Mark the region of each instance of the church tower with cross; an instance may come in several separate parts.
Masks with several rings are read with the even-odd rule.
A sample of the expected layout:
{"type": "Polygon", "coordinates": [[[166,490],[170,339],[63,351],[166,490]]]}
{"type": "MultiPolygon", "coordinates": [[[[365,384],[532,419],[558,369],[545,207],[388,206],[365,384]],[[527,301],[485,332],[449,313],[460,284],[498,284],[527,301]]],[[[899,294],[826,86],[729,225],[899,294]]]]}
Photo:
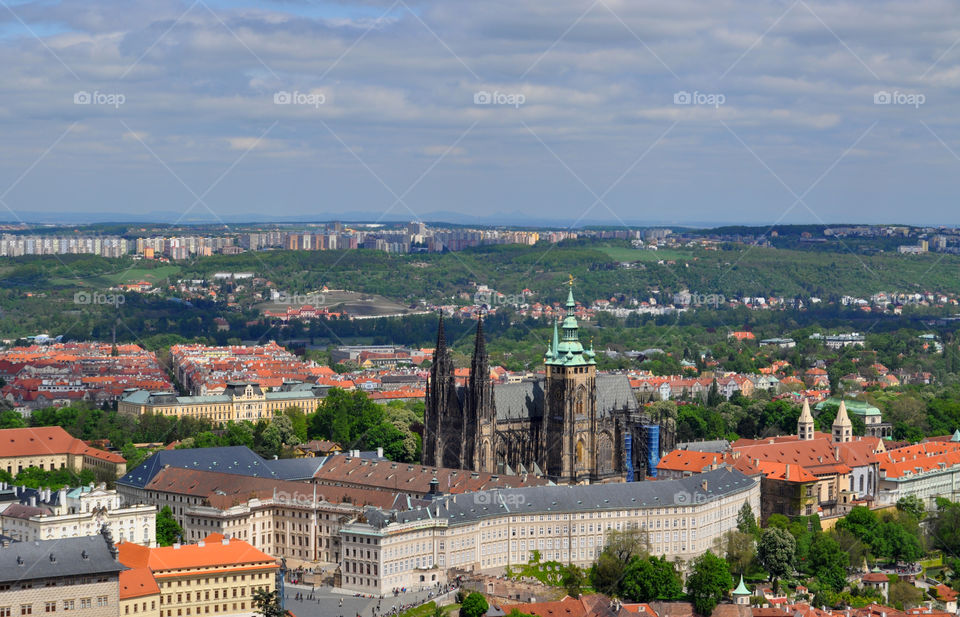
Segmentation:
{"type": "Polygon", "coordinates": [[[596,363],[593,349],[586,350],[579,339],[579,325],[575,314],[576,304],[573,294],[573,279],[571,276],[565,308],[567,312],[560,325],[555,322],[552,342],[545,355],[545,398],[541,450],[546,473],[562,482],[576,483],[593,475],[597,460],[596,363]]]}
{"type": "Polygon", "coordinates": [[[483,320],[478,320],[469,374],[466,380],[457,380],[446,339],[443,318],[439,320],[437,343],[427,387],[422,460],[423,464],[509,475],[535,474],[563,484],[574,484],[619,481],[631,476],[634,469],[642,472],[646,455],[639,449],[631,449],[630,444],[641,443],[643,427],[647,424],[626,375],[597,375],[594,350],[582,345],[571,276],[563,318],[553,324],[553,334],[544,357],[544,376],[508,383],[495,383],[490,371],[483,320]]]}

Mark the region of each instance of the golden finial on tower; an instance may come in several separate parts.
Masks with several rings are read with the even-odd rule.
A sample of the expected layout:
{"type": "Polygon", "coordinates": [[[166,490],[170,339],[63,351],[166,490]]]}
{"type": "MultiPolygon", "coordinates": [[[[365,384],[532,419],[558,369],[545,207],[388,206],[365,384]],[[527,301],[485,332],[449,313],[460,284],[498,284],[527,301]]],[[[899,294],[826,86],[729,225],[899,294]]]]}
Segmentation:
{"type": "Polygon", "coordinates": [[[569,280],[568,284],[571,288],[572,287],[575,279],[574,278],[571,273],[569,276],[569,280]]]}

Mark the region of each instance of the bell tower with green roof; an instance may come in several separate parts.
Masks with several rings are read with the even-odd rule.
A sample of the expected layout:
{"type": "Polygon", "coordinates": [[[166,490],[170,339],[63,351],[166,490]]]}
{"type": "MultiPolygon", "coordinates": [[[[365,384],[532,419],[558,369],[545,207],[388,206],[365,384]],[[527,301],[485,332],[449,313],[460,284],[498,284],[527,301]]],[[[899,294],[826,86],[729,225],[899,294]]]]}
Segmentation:
{"type": "Polygon", "coordinates": [[[545,372],[545,400],[541,448],[544,472],[557,482],[577,482],[589,479],[596,467],[596,363],[594,349],[585,349],[579,338],[579,326],[576,314],[576,304],[573,293],[573,278],[571,275],[565,308],[567,312],[561,322],[554,324],[553,336],[544,358],[545,372]]]}

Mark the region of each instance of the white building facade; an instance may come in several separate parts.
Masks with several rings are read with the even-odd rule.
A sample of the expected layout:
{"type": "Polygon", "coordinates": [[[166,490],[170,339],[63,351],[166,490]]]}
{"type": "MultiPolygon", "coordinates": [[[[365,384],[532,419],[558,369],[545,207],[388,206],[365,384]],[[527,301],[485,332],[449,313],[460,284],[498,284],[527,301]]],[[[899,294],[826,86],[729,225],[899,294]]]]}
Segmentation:
{"type": "Polygon", "coordinates": [[[104,484],[59,490],[55,492],[43,488],[27,499],[27,503],[15,502],[3,505],[0,511],[0,526],[2,533],[19,541],[28,542],[98,535],[105,524],[109,528],[115,540],[132,542],[152,547],[156,546],[156,507],[151,505],[125,505],[122,496],[115,490],[108,490],[104,484]]]}
{"type": "Polygon", "coordinates": [[[574,486],[551,486],[498,490],[438,497],[427,507],[401,512],[366,509],[362,517],[341,527],[341,585],[346,590],[375,594],[389,593],[396,588],[421,589],[445,583],[447,569],[500,573],[510,565],[527,564],[536,550],[542,560],[588,567],[602,551],[608,531],[644,530],[649,552],[687,563],[707,550],[726,532],[736,528],[738,511],[747,502],[755,512],[760,513],[760,482],[728,467],[677,480],[574,486]]]}

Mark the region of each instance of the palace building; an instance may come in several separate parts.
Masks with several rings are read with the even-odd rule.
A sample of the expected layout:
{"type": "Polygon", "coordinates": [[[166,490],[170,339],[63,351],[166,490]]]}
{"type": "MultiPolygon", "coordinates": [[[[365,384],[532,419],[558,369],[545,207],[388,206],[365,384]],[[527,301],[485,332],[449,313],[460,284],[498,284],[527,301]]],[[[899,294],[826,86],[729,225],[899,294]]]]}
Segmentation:
{"type": "Polygon", "coordinates": [[[312,413],[326,393],[328,387],[299,382],[284,384],[279,391],[264,392],[257,383],[230,382],[221,395],[179,396],[171,392],[153,392],[146,390],[130,390],[118,403],[118,412],[137,416],[147,414],[183,417],[205,418],[216,424],[244,420],[255,421],[262,418],[269,418],[289,407],[295,406],[307,413],[312,413]]]}
{"type": "Polygon", "coordinates": [[[544,358],[545,376],[517,383],[492,384],[481,319],[478,323],[468,382],[462,386],[456,382],[451,354],[446,342],[442,314],[427,390],[422,462],[426,465],[509,475],[529,473],[560,483],[588,483],[642,479],[648,470],[654,470],[660,453],[672,434],[669,421],[659,425],[641,412],[626,375],[597,375],[594,349],[585,349],[579,339],[579,326],[575,313],[576,307],[571,284],[563,323],[554,326],[554,334],[544,358]]]}
{"type": "Polygon", "coordinates": [[[435,495],[429,506],[401,511],[365,507],[363,516],[340,527],[342,589],[378,595],[402,586],[412,590],[433,588],[445,582],[448,569],[499,574],[509,567],[526,564],[538,552],[543,560],[588,567],[599,556],[612,531],[639,530],[645,533],[648,552],[679,563],[688,563],[710,548],[728,532],[737,528],[738,513],[746,502],[756,513],[760,508],[760,481],[726,466],[694,476],[663,481],[571,486],[546,486],[491,490],[457,495],[435,495]]]}

